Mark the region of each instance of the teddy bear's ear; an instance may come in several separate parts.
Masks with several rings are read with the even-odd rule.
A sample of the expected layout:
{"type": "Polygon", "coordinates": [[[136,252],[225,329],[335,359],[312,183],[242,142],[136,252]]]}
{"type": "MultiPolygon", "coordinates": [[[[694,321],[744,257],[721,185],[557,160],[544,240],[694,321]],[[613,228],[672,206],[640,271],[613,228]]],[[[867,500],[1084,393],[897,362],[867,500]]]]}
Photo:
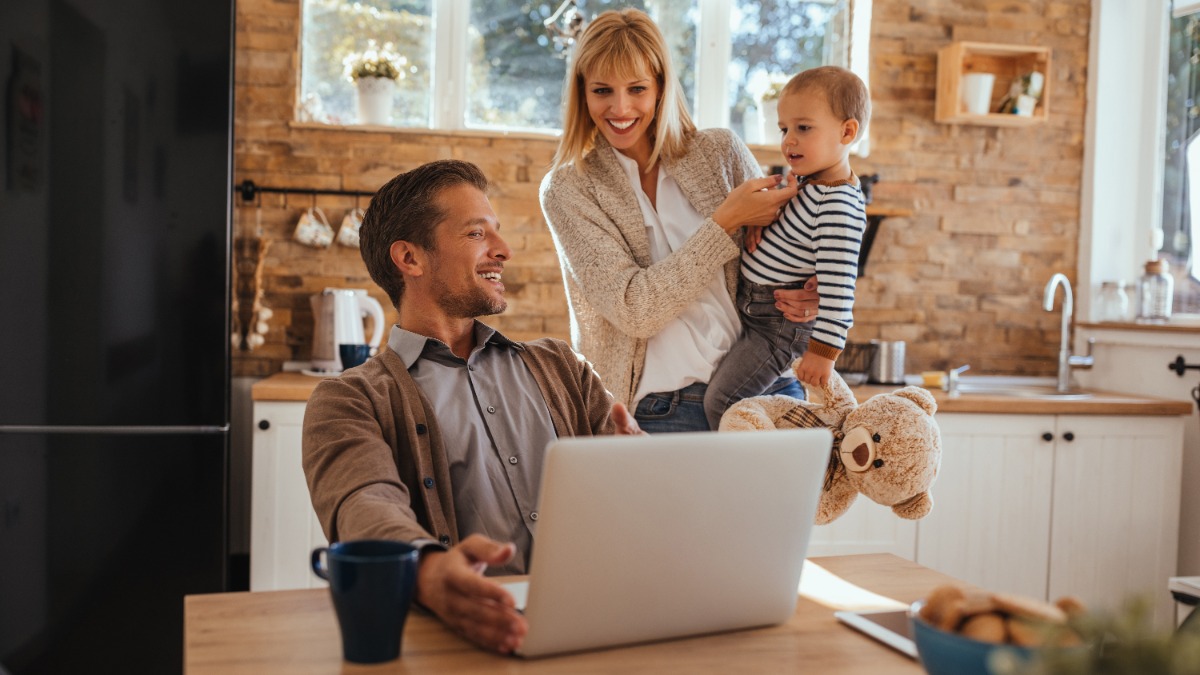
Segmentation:
{"type": "Polygon", "coordinates": [[[924,410],[928,414],[933,415],[937,409],[936,401],[932,394],[925,388],[914,386],[908,386],[894,392],[894,395],[911,400],[924,410]]]}
{"type": "Polygon", "coordinates": [[[928,492],[923,492],[915,496],[892,506],[894,513],[899,517],[912,520],[920,519],[929,514],[933,506],[933,500],[931,496],[928,492]]]}

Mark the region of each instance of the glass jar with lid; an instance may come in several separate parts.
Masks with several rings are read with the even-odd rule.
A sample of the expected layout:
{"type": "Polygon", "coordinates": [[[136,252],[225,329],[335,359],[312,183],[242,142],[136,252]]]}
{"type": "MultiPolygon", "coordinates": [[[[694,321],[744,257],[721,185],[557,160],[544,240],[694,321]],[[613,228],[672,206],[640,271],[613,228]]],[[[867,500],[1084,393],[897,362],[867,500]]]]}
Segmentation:
{"type": "Polygon", "coordinates": [[[1097,320],[1101,322],[1125,322],[1130,320],[1130,310],[1129,297],[1127,291],[1127,284],[1123,281],[1106,281],[1101,284],[1101,288],[1097,300],[1097,320]]]}
{"type": "Polygon", "coordinates": [[[1139,283],[1138,321],[1144,323],[1166,323],[1171,318],[1173,297],[1173,278],[1169,273],[1169,265],[1166,260],[1160,259],[1150,261],[1145,264],[1145,271],[1139,283]]]}

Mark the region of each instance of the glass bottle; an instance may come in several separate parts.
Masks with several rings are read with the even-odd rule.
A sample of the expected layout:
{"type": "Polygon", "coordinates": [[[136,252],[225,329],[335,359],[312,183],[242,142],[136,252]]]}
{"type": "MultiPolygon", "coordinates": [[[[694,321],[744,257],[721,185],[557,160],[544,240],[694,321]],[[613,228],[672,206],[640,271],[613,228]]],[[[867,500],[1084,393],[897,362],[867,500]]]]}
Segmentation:
{"type": "Polygon", "coordinates": [[[1139,288],[1138,321],[1144,323],[1165,323],[1171,318],[1173,295],[1173,279],[1169,273],[1169,265],[1167,261],[1162,259],[1146,262],[1145,267],[1145,272],[1140,281],[1139,288]]]}
{"type": "Polygon", "coordinates": [[[1099,322],[1124,322],[1129,320],[1129,299],[1126,289],[1126,283],[1122,281],[1106,281],[1102,283],[1097,305],[1097,316],[1099,322]]]}

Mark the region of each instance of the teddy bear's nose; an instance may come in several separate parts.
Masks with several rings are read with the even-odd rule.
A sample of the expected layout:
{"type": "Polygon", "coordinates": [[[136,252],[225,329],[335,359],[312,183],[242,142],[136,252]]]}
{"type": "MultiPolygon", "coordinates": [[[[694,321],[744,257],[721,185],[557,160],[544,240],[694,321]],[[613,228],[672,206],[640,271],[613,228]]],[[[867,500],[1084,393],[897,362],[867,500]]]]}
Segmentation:
{"type": "Polygon", "coordinates": [[[872,437],[872,433],[869,429],[862,427],[857,427],[848,431],[843,438],[839,450],[843,464],[849,471],[858,472],[868,471],[877,452],[877,447],[872,437]]]}
{"type": "Polygon", "coordinates": [[[856,465],[861,466],[867,465],[870,460],[870,449],[867,444],[863,443],[855,447],[852,454],[856,465]]]}

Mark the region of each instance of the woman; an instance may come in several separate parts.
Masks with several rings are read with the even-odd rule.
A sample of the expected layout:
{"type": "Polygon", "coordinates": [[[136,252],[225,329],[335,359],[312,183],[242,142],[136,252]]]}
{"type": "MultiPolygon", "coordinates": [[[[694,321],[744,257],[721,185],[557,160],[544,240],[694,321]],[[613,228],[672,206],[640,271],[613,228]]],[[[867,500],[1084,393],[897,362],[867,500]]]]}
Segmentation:
{"type": "MultiPolygon", "coordinates": [[[[739,335],[740,327],[734,304],[742,226],[767,226],[798,189],[793,180],[780,185],[778,177],[762,177],[758,164],[744,144],[728,130],[697,130],[689,115],[661,32],[644,12],[630,9],[602,13],[588,25],[578,44],[566,85],[564,132],[550,172],[541,185],[541,204],[558,250],[571,311],[572,343],[595,367],[616,399],[636,407],[636,420],[646,432],[707,430],[702,404],[705,385],[713,369],[739,335]]],[[[817,315],[817,295],[811,290],[777,291],[777,304],[793,321],[811,321],[817,315]]],[[[767,392],[803,397],[803,391],[793,378],[784,377],[767,392]]]]}

